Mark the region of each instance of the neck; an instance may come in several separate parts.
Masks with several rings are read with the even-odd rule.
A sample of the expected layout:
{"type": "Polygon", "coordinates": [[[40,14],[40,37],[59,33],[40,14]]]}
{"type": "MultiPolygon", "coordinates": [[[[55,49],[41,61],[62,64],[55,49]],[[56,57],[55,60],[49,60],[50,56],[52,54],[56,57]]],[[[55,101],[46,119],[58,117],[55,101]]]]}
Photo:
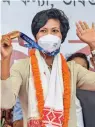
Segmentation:
{"type": "Polygon", "coordinates": [[[40,53],[41,55],[44,59],[48,66],[51,66],[53,64],[54,56],[49,56],[45,54],[44,55],[41,51],[40,53]]]}

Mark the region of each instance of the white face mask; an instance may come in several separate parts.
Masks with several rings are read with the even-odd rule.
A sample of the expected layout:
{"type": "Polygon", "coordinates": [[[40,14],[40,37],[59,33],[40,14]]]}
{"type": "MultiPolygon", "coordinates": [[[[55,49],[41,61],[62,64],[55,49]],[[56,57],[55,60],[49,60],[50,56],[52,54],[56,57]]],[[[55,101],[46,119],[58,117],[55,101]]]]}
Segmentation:
{"type": "Polygon", "coordinates": [[[49,34],[44,36],[43,36],[38,39],[38,45],[44,49],[46,51],[50,52],[50,53],[54,51],[55,51],[60,48],[61,44],[61,39],[57,36],[49,34]]]}

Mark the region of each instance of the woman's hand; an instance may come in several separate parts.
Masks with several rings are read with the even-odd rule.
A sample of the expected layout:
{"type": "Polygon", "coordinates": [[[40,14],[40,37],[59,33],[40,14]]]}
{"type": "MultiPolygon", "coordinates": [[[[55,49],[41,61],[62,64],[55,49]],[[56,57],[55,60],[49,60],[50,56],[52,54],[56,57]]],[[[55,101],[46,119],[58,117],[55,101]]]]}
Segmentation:
{"type": "Polygon", "coordinates": [[[12,53],[12,49],[11,40],[10,36],[6,35],[4,35],[1,37],[0,46],[1,56],[2,60],[4,60],[8,58],[10,58],[10,57],[12,53]]]}
{"type": "Polygon", "coordinates": [[[12,46],[11,42],[12,44],[12,39],[17,38],[20,36],[20,32],[18,31],[14,31],[12,32],[11,32],[5,35],[2,35],[0,43],[0,47],[1,55],[2,59],[5,59],[10,57],[12,53],[12,46]]]}
{"type": "Polygon", "coordinates": [[[95,48],[95,27],[94,23],[92,23],[92,27],[90,29],[87,23],[85,22],[78,21],[80,22],[76,23],[76,33],[80,40],[84,42],[89,45],[92,50],[94,50],[95,48]]]}

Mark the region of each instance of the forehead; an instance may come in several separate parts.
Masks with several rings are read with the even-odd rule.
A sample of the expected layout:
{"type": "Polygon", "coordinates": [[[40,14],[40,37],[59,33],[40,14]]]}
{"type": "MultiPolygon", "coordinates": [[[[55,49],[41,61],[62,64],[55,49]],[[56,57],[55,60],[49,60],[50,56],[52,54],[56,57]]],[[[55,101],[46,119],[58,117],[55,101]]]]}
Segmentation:
{"type": "Polygon", "coordinates": [[[60,28],[60,21],[56,19],[49,19],[46,23],[42,28],[60,28]]]}

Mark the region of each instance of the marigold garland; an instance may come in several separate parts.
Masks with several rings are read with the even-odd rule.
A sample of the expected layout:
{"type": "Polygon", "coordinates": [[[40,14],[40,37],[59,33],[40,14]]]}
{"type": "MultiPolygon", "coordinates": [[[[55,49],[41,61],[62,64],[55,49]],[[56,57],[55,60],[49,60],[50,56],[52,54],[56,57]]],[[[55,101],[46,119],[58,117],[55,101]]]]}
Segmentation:
{"type": "Polygon", "coordinates": [[[69,69],[67,63],[62,54],[61,54],[62,68],[62,72],[64,84],[64,93],[63,98],[64,100],[63,101],[64,105],[63,103],[64,107],[64,118],[63,127],[68,127],[68,124],[70,112],[70,106],[71,94],[70,81],[70,74],[69,69]]]}
{"type": "Polygon", "coordinates": [[[40,73],[37,59],[35,55],[35,50],[31,50],[30,52],[31,58],[31,62],[32,68],[31,68],[33,73],[34,79],[34,83],[36,91],[36,95],[38,104],[38,109],[41,119],[42,119],[43,112],[42,114],[44,106],[44,97],[43,92],[42,85],[40,77],[40,73]]]}
{"type": "MultiPolygon", "coordinates": [[[[62,68],[62,73],[64,84],[64,93],[63,97],[64,101],[63,99],[64,110],[64,114],[63,127],[68,127],[69,116],[70,112],[70,103],[71,95],[70,80],[70,74],[67,63],[66,62],[66,61],[62,55],[61,53],[62,68]]],[[[43,115],[44,101],[44,97],[43,92],[42,85],[40,77],[40,73],[37,59],[35,54],[35,50],[31,50],[30,53],[31,58],[31,62],[32,68],[31,68],[33,73],[34,81],[35,88],[36,90],[36,94],[38,105],[38,110],[41,118],[41,120],[43,115]]]]}

